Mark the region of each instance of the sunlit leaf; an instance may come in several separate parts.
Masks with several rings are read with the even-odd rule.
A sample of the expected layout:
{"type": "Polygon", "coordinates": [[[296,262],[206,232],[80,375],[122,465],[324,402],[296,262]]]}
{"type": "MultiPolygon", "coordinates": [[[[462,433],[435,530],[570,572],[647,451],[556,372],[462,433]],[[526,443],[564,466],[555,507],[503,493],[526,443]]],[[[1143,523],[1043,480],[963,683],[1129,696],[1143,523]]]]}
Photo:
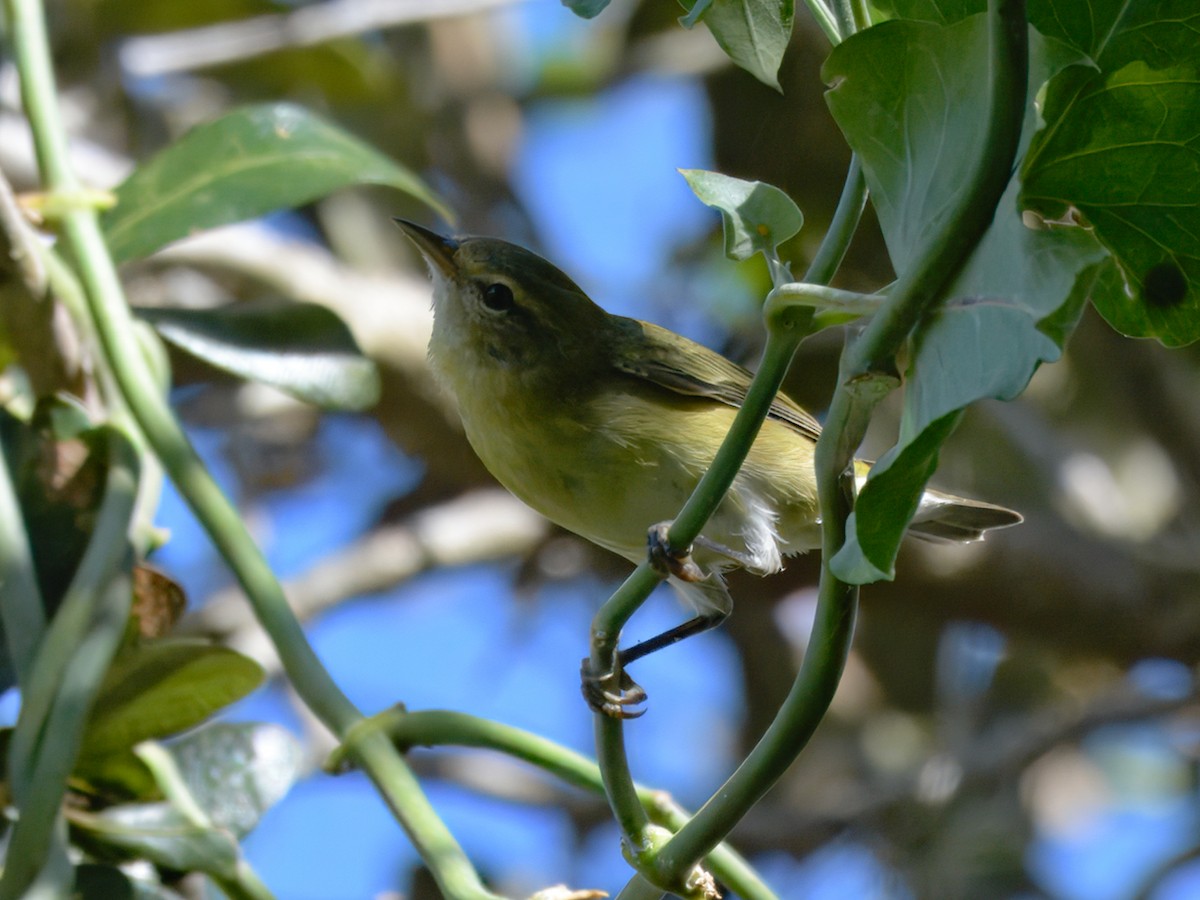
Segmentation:
{"type": "Polygon", "coordinates": [[[588,19],[595,17],[608,6],[611,0],[562,0],[563,5],[567,7],[577,15],[583,18],[588,19]]]}
{"type": "Polygon", "coordinates": [[[144,740],[161,738],[176,734],[195,725],[254,690],[262,682],[263,670],[254,661],[232,650],[196,641],[165,639],[132,646],[119,655],[100,689],[85,732],[81,757],[102,756],[127,749],[144,740]]]}
{"type": "Polygon", "coordinates": [[[141,308],[137,314],[152,323],[163,337],[181,349],[221,369],[247,379],[266,383],[323,408],[360,410],[373,406],[379,396],[379,375],[373,362],[362,354],[348,328],[336,314],[321,305],[297,302],[270,301],[229,305],[213,309],[198,310],[165,308],[141,308]]]}
{"type": "Polygon", "coordinates": [[[117,189],[118,205],[104,215],[102,222],[112,254],[119,262],[143,257],[173,241],[199,231],[307,203],[348,185],[373,183],[392,186],[424,202],[448,218],[449,210],[411,171],[336,126],[292,103],[242,107],[211,123],[198,127],[142,165],[117,189]]]}
{"type": "MultiPolygon", "coordinates": [[[[852,580],[889,577],[906,525],[932,473],[941,441],[948,435],[959,409],[983,397],[1015,397],[1042,362],[1056,359],[1079,310],[1079,285],[1096,286],[1084,273],[1105,255],[1088,231],[1064,226],[1026,227],[1016,204],[1020,186],[1014,177],[1000,201],[993,223],[950,287],[947,306],[923,323],[909,367],[899,442],[872,471],[860,495],[846,549],[836,558],[835,571],[852,580]],[[1043,319],[1053,321],[1054,329],[1041,328],[1043,319]]],[[[987,109],[985,17],[973,16],[948,27],[922,22],[892,21],[858,34],[835,49],[823,73],[835,85],[828,96],[832,111],[861,158],[896,271],[904,271],[925,249],[959,196],[973,159],[964,149],[980,146],[986,125],[980,112],[987,109]]],[[[1031,89],[1079,58],[1078,51],[1031,35],[1031,89]]],[[[1021,146],[1026,148],[1038,123],[1030,95],[1021,146]]]]}
{"type": "Polygon", "coordinates": [[[143,859],[172,870],[184,872],[198,870],[224,878],[234,878],[241,851],[233,835],[226,831],[190,822],[182,813],[165,803],[112,806],[96,814],[75,809],[69,813],[69,819],[76,834],[89,846],[109,856],[114,855],[143,859]]]}
{"type": "Polygon", "coordinates": [[[1097,308],[1114,327],[1128,335],[1156,337],[1168,345],[1181,345],[1200,339],[1200,59],[1156,70],[1139,60],[1107,75],[1079,66],[1053,80],[1047,93],[1045,112],[1047,127],[1038,137],[1025,164],[1023,202],[1049,219],[1081,216],[1120,264],[1128,288],[1096,297],[1097,308]]]}
{"type": "Polygon", "coordinates": [[[778,71],[791,37],[794,15],[794,0],[713,0],[699,15],[725,53],[739,66],[767,85],[779,91],[778,71]]]}
{"type": "Polygon", "coordinates": [[[301,773],[305,758],[303,746],[290,732],[278,725],[254,723],[214,723],[171,743],[168,748],[192,796],[215,825],[228,829],[240,837],[248,833],[266,811],[283,797],[301,773]]]}
{"type": "Polygon", "coordinates": [[[1160,69],[1183,62],[1195,56],[1197,30],[1200,26],[1200,7],[1192,0],[1155,0],[1151,2],[1130,2],[1126,0],[1033,0],[1029,7],[1030,22],[1045,36],[1056,39],[1082,52],[1101,70],[1112,72],[1134,61],[1145,61],[1151,68],[1160,69]]]}
{"type": "Polygon", "coordinates": [[[737,260],[743,260],[760,251],[768,253],[800,231],[804,216],[791,198],[779,188],[757,181],[746,181],[706,170],[680,169],[682,174],[697,197],[705,204],[718,210],[722,215],[726,255],[737,260]]]}
{"type": "Polygon", "coordinates": [[[986,0],[873,0],[874,5],[886,18],[905,19],[942,25],[949,25],[986,9],[986,0]]]}

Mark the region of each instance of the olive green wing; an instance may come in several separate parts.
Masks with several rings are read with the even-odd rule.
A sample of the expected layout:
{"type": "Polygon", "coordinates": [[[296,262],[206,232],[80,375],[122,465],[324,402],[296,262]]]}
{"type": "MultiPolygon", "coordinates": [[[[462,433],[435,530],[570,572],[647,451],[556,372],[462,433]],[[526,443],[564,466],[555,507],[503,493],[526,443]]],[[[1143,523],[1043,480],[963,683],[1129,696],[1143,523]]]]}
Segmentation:
{"type": "MultiPolygon", "coordinates": [[[[625,373],[687,396],[707,397],[735,408],[743,405],[752,377],[749,371],[713,351],[654,324],[628,319],[619,339],[625,344],[613,356],[617,368],[625,373]]],[[[787,425],[814,442],[822,431],[819,422],[802,408],[781,393],[771,405],[768,416],[787,425]]]]}

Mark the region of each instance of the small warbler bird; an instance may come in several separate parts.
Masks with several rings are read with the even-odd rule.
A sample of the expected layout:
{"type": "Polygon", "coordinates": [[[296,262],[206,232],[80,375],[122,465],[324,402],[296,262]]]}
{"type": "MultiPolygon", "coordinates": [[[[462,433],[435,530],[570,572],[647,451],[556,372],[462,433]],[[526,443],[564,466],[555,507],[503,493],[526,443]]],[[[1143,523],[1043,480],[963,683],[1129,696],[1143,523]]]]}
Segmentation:
{"type": "MultiPolygon", "coordinates": [[[[553,522],[637,564],[647,558],[647,529],[676,514],[712,461],[748,389],[752,374],[719,354],[660,326],[608,313],[592,301],[567,275],[538,255],[514,244],[487,237],[448,238],[408,221],[396,220],[427,261],[433,278],[434,325],[428,353],[433,373],[456,397],[467,438],[487,468],[512,493],[553,522]]],[[[669,580],[697,612],[697,618],[621,653],[622,664],[719,622],[730,612],[731,602],[720,572],[739,566],[762,576],[782,569],[782,557],[821,546],[813,456],[820,423],[790,399],[779,394],[729,492],[707,524],[687,566],[673,567],[669,580]]],[[[1017,524],[1022,516],[1002,507],[928,490],[910,530],[933,540],[974,541],[991,529],[1017,524]]],[[[859,463],[859,478],[865,477],[869,464],[859,463]]]]}

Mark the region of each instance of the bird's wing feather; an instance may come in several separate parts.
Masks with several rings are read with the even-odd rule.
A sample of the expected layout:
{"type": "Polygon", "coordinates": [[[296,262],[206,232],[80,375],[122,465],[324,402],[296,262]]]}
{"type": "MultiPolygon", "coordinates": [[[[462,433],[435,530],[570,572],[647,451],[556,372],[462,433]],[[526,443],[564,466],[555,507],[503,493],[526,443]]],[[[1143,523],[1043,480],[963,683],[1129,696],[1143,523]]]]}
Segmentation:
{"type": "MultiPolygon", "coordinates": [[[[709,398],[738,409],[743,405],[752,377],[751,373],[708,348],[693,343],[688,354],[679,353],[678,341],[685,340],[658,326],[634,320],[626,320],[632,323],[624,336],[636,345],[636,352],[614,354],[617,368],[623,372],[684,395],[709,398]]],[[[779,394],[771,405],[768,415],[815,442],[822,428],[815,418],[784,395],[779,394]]]]}

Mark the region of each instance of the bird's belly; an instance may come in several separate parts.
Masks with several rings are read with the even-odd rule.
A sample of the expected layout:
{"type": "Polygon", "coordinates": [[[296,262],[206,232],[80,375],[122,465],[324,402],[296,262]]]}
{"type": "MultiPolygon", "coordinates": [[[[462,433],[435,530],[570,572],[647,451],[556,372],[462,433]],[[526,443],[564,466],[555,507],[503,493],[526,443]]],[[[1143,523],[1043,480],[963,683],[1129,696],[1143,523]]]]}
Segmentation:
{"type": "Polygon", "coordinates": [[[631,455],[629,448],[602,433],[584,429],[575,423],[553,423],[541,421],[536,436],[514,437],[513,433],[482,435],[468,433],[471,443],[489,471],[516,496],[555,523],[635,562],[645,557],[647,528],[676,514],[697,480],[672,461],[631,455]]]}
{"type": "MultiPolygon", "coordinates": [[[[689,444],[685,428],[667,451],[661,441],[645,440],[644,432],[588,426],[577,420],[541,415],[521,420],[511,419],[503,430],[476,431],[468,426],[468,437],[479,456],[496,478],[516,496],[557,524],[636,563],[645,558],[647,528],[676,516],[710,463],[716,448],[689,444]],[[680,445],[690,449],[681,455],[680,445]]],[[[815,545],[815,511],[806,503],[798,506],[789,495],[779,493],[782,486],[762,479],[760,458],[769,452],[778,468],[778,447],[772,447],[768,435],[762,435],[729,493],[701,533],[707,538],[749,558],[751,569],[764,573],[780,568],[780,555],[805,550],[815,545]]],[[[734,563],[699,547],[695,556],[702,565],[725,569],[734,563]]]]}

